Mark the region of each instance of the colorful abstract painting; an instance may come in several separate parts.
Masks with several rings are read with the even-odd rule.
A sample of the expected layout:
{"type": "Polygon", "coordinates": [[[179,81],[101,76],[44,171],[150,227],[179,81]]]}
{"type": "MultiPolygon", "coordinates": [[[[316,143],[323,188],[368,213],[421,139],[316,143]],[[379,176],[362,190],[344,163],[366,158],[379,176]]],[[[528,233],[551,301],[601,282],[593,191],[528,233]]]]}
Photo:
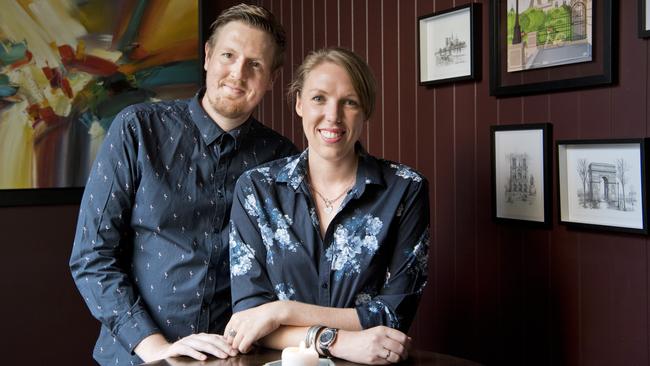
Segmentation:
{"type": "Polygon", "coordinates": [[[199,54],[199,0],[0,0],[0,190],[13,189],[82,187],[98,149],[115,115],[123,108],[134,103],[165,99],[186,98],[194,94],[201,84],[201,64],[199,54]]]}

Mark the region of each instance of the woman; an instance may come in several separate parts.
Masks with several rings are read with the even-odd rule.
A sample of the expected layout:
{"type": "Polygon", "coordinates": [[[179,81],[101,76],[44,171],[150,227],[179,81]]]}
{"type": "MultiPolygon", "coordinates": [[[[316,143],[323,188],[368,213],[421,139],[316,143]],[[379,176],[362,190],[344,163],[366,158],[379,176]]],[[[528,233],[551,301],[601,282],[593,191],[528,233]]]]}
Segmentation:
{"type": "Polygon", "coordinates": [[[427,278],[428,229],[429,215],[427,182],[423,177],[406,166],[374,158],[365,152],[358,140],[374,108],[375,82],[369,67],[359,56],[345,49],[331,48],[311,53],[297,70],[288,95],[296,98],[295,108],[302,121],[308,147],[302,154],[276,161],[245,173],[238,181],[233,202],[230,238],[233,315],[224,333],[234,347],[245,353],[255,340],[268,347],[279,349],[297,344],[304,339],[313,344],[321,354],[368,364],[385,364],[399,362],[407,357],[410,338],[404,334],[412,320],[427,278]]]}

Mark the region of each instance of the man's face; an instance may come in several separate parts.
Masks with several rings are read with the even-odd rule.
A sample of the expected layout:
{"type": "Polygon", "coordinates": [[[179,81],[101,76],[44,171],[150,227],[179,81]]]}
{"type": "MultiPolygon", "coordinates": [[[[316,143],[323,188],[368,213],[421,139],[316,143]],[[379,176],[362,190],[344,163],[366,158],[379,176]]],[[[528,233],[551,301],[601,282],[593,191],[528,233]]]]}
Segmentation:
{"type": "Polygon", "coordinates": [[[263,31],[238,21],[233,21],[220,28],[213,46],[206,44],[205,48],[206,54],[204,65],[206,72],[206,91],[202,103],[209,115],[219,123],[225,123],[233,128],[242,123],[247,119],[261,100],[267,90],[271,88],[273,80],[272,66],[275,47],[272,37],[263,31]]]}

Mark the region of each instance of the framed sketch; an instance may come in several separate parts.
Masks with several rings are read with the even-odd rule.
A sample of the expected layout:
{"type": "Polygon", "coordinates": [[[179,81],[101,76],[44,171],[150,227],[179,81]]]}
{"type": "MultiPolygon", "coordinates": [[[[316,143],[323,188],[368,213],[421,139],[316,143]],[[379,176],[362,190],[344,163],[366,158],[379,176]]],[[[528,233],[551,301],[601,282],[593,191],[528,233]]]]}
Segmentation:
{"type": "Polygon", "coordinates": [[[615,17],[611,0],[575,0],[567,1],[545,0],[528,1],[522,0],[496,0],[492,2],[490,21],[490,87],[491,95],[502,96],[522,95],[610,84],[615,80],[614,52],[612,43],[615,17]]]}
{"type": "Polygon", "coordinates": [[[465,5],[418,17],[419,67],[419,77],[420,85],[432,85],[473,79],[477,78],[479,68],[475,66],[480,40],[477,33],[479,29],[477,22],[480,17],[480,4],[472,3],[465,5]]]}
{"type": "Polygon", "coordinates": [[[549,154],[552,129],[552,125],[548,123],[535,124],[497,125],[491,126],[491,149],[493,218],[498,222],[526,223],[541,226],[548,226],[551,222],[551,201],[550,197],[552,192],[549,154]]]}
{"type": "Polygon", "coordinates": [[[638,0],[638,17],[639,37],[646,38],[650,37],[650,0],[638,0]]]}
{"type": "Polygon", "coordinates": [[[571,140],[557,141],[558,181],[560,216],[560,223],[576,226],[647,234],[646,203],[646,188],[645,183],[646,167],[645,152],[646,146],[645,139],[615,139],[611,140],[571,140]]]}
{"type": "Polygon", "coordinates": [[[93,160],[115,115],[123,108],[131,104],[153,100],[191,97],[202,84],[202,72],[199,11],[200,1],[175,0],[150,2],[133,0],[117,1],[96,0],[69,2],[54,0],[6,0],[0,7],[0,206],[31,204],[55,204],[79,202],[93,160]]]}

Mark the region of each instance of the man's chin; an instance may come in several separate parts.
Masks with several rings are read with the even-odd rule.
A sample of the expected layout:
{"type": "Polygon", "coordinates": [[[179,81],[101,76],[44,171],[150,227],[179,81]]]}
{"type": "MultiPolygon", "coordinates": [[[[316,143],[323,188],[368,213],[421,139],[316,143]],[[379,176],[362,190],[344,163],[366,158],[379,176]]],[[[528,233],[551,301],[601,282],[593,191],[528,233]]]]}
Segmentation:
{"type": "Polygon", "coordinates": [[[220,115],[226,118],[233,119],[240,118],[247,114],[243,107],[237,105],[233,105],[232,103],[215,103],[211,104],[212,108],[220,115]],[[229,104],[225,106],[224,104],[229,104]]]}

